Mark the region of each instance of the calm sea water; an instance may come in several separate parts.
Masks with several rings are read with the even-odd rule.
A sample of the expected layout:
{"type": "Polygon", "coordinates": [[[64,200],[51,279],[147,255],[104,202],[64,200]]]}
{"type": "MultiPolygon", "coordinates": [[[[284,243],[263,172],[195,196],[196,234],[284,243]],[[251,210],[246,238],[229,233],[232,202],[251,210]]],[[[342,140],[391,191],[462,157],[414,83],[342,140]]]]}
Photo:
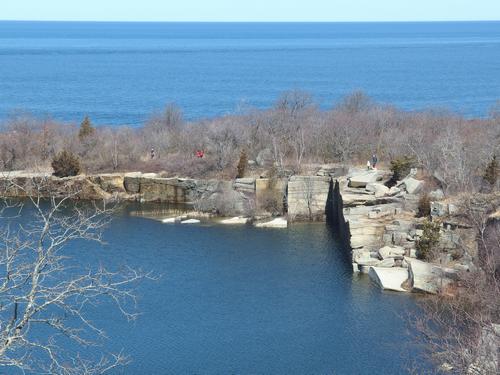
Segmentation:
{"type": "Polygon", "coordinates": [[[86,113],[98,124],[142,124],[152,112],[160,110],[167,102],[175,102],[183,108],[188,118],[210,117],[253,107],[269,107],[283,90],[298,89],[310,91],[322,107],[329,107],[347,93],[360,88],[381,102],[392,103],[405,109],[414,110],[430,107],[448,108],[468,116],[485,116],[491,106],[500,96],[500,22],[434,23],[242,23],[122,23],[0,22],[0,118],[4,118],[15,111],[24,110],[39,116],[49,116],[68,121],[79,121],[86,113]]]}
{"type": "Polygon", "coordinates": [[[404,374],[408,358],[419,360],[417,350],[411,346],[402,317],[415,309],[415,302],[410,295],[382,292],[363,277],[353,276],[348,265],[343,262],[339,246],[324,224],[297,224],[286,230],[258,229],[251,227],[231,227],[209,224],[200,226],[170,225],[147,219],[123,215],[116,218],[106,234],[109,244],[101,250],[90,244],[80,244],[72,250],[81,265],[101,263],[115,269],[125,265],[152,271],[162,277],[157,281],[143,282],[138,289],[140,317],[134,324],[128,324],[112,309],[100,306],[92,318],[95,323],[105,328],[111,339],[106,348],[123,349],[134,360],[122,373],[128,374],[404,374]]]}

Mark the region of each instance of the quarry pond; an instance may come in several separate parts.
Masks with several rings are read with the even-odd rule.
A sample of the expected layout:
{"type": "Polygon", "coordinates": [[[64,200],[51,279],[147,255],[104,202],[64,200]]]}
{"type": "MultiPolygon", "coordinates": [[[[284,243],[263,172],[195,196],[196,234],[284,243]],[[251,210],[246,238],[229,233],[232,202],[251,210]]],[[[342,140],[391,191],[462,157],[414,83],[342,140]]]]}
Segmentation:
{"type": "Polygon", "coordinates": [[[92,315],[93,322],[105,328],[110,340],[106,345],[107,350],[122,350],[133,360],[127,367],[116,371],[120,374],[217,373],[252,374],[314,374],[399,374],[407,371],[411,359],[422,363],[405,320],[406,316],[417,308],[413,295],[384,292],[372,285],[366,275],[352,275],[350,263],[345,263],[339,241],[325,223],[295,224],[286,229],[271,229],[255,228],[249,225],[225,226],[208,221],[193,225],[165,224],[160,221],[134,216],[126,211],[116,215],[105,234],[106,245],[102,248],[92,243],[76,243],[68,250],[82,266],[99,263],[116,270],[125,265],[153,272],[160,278],[142,282],[137,292],[140,317],[130,324],[113,309],[101,305],[92,315]]]}

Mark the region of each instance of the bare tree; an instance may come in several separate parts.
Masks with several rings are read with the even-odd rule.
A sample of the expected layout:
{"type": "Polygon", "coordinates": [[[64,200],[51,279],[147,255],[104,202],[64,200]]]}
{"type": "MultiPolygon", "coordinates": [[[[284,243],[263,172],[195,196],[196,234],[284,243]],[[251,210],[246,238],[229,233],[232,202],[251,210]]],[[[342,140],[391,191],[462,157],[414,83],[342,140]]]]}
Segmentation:
{"type": "Polygon", "coordinates": [[[430,296],[421,303],[422,311],[411,319],[425,346],[425,350],[430,359],[435,363],[438,371],[460,374],[483,375],[497,375],[500,368],[498,349],[500,345],[500,274],[498,270],[498,254],[500,250],[500,226],[498,220],[491,217],[491,209],[496,207],[491,202],[491,197],[462,197],[461,218],[475,230],[479,249],[476,266],[469,271],[461,274],[459,287],[453,295],[430,296]]]}
{"type": "Polygon", "coordinates": [[[100,358],[87,354],[85,349],[102,345],[106,337],[104,330],[93,323],[87,314],[89,306],[110,300],[128,320],[136,319],[134,287],[136,282],[149,276],[129,268],[116,272],[108,270],[101,266],[94,269],[81,269],[75,266],[65,251],[69,243],[76,240],[86,240],[101,243],[103,230],[110,220],[110,210],[97,205],[81,206],[71,202],[72,196],[43,200],[40,194],[31,198],[26,206],[4,202],[1,213],[0,268],[0,366],[10,371],[16,368],[22,372],[72,375],[77,374],[103,374],[113,368],[126,364],[129,359],[122,353],[107,353],[101,350],[100,358]]]}

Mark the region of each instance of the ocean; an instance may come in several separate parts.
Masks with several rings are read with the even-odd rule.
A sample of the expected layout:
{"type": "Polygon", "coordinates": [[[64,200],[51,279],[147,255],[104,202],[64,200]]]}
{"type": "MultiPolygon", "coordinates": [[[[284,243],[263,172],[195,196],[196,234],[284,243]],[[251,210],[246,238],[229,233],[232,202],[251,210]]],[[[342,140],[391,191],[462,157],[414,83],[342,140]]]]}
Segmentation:
{"type": "Polygon", "coordinates": [[[406,110],[420,110],[428,108],[446,109],[467,116],[487,116],[489,108],[500,98],[500,22],[364,23],[107,23],[85,22],[20,22],[2,21],[0,25],[0,120],[20,112],[71,122],[80,122],[85,115],[89,115],[95,124],[140,126],[155,112],[161,111],[167,103],[174,102],[182,108],[187,119],[199,119],[271,106],[282,92],[293,89],[308,91],[322,108],[330,108],[344,96],[356,90],[362,90],[379,102],[391,104],[406,110]]]}

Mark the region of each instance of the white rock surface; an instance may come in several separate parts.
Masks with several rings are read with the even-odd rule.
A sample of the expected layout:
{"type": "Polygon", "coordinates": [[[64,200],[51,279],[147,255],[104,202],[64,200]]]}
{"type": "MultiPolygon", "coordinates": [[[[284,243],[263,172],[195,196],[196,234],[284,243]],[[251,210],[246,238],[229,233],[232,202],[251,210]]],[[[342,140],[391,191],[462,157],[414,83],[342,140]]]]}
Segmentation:
{"type": "Polygon", "coordinates": [[[373,258],[358,258],[356,261],[359,265],[364,266],[378,266],[380,262],[380,260],[373,258]]]}
{"type": "Polygon", "coordinates": [[[220,222],[221,224],[234,225],[244,224],[248,223],[249,219],[244,217],[233,217],[233,218],[221,220],[220,222]]]}
{"type": "Polygon", "coordinates": [[[403,247],[399,246],[385,246],[378,250],[378,252],[379,256],[383,259],[390,258],[392,258],[396,256],[402,256],[405,254],[405,250],[403,247]]]}
{"type": "Polygon", "coordinates": [[[382,180],[384,174],[380,171],[376,170],[366,170],[368,171],[359,172],[354,174],[348,179],[349,181],[348,186],[358,188],[363,187],[363,188],[367,186],[367,184],[374,183],[378,181],[382,180]]]}
{"type": "Polygon", "coordinates": [[[288,215],[291,219],[316,217],[321,217],[322,218],[325,212],[325,207],[328,196],[330,183],[330,177],[310,176],[292,176],[289,180],[287,190],[288,215]]]}
{"type": "Polygon", "coordinates": [[[381,267],[388,268],[394,267],[395,263],[395,259],[393,258],[387,258],[380,261],[379,262],[377,266],[377,267],[381,267]]]}
{"type": "Polygon", "coordinates": [[[370,192],[373,192],[377,198],[383,197],[389,194],[390,189],[386,186],[380,183],[370,183],[366,185],[366,190],[370,192]]]}
{"type": "Polygon", "coordinates": [[[196,224],[200,223],[200,220],[196,219],[189,219],[187,220],[181,221],[181,224],[196,224]]]}
{"type": "Polygon", "coordinates": [[[256,223],[255,226],[261,228],[287,228],[288,224],[287,220],[283,218],[279,217],[281,218],[276,218],[268,222],[256,223]]]}
{"type": "Polygon", "coordinates": [[[177,219],[176,217],[172,217],[170,218],[166,218],[162,220],[162,223],[174,223],[178,220],[177,219]]]}
{"type": "Polygon", "coordinates": [[[383,289],[388,290],[403,292],[408,292],[401,285],[408,280],[408,273],[407,269],[398,267],[394,268],[389,268],[371,267],[369,271],[369,276],[371,279],[373,281],[383,289]]]}
{"type": "Polygon", "coordinates": [[[418,194],[422,189],[424,185],[424,181],[417,180],[411,177],[407,177],[402,181],[400,185],[404,185],[405,189],[408,194],[418,194]]]}
{"type": "Polygon", "coordinates": [[[392,196],[395,195],[399,194],[401,191],[401,189],[395,186],[394,186],[390,188],[388,194],[392,196]]]}

